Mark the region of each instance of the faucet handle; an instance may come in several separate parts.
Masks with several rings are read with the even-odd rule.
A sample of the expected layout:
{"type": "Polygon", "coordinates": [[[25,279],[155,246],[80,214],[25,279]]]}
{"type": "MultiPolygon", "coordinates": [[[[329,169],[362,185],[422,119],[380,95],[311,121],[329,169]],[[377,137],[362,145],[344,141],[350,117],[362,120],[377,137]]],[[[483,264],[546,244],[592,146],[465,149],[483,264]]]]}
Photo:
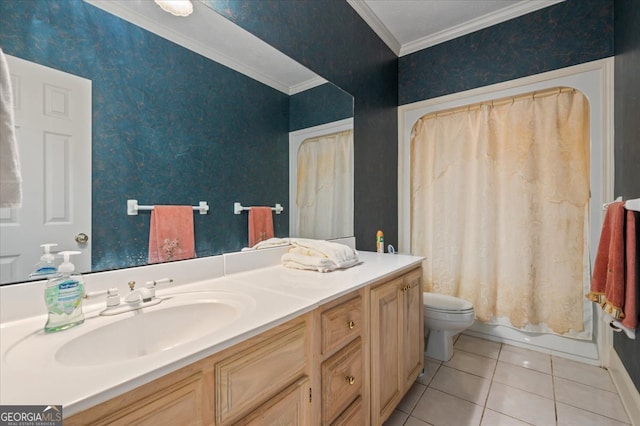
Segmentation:
{"type": "Polygon", "coordinates": [[[120,304],[120,300],[119,293],[117,288],[111,288],[107,290],[107,299],[106,304],[108,308],[111,307],[119,306],[120,304]]]}
{"type": "Polygon", "coordinates": [[[161,284],[169,284],[173,283],[173,279],[169,278],[164,278],[160,279],[151,281],[148,281],[145,283],[147,288],[148,288],[154,287],[161,284]]]}
{"type": "Polygon", "coordinates": [[[130,281],[129,280],[128,285],[131,291],[133,291],[135,287],[135,281],[130,281]]]}

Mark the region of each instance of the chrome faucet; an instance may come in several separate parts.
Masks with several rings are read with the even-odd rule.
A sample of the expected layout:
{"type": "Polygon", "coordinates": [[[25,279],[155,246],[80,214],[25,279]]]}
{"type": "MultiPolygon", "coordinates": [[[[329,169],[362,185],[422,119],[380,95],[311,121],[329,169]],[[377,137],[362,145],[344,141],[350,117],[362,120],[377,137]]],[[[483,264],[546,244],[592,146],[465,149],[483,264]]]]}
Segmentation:
{"type": "Polygon", "coordinates": [[[124,302],[130,304],[137,305],[137,304],[150,302],[155,299],[155,289],[153,283],[149,289],[149,282],[147,283],[147,287],[143,288],[135,289],[135,282],[131,280],[128,284],[131,291],[124,298],[124,302]]]}
{"type": "Polygon", "coordinates": [[[135,281],[130,281],[128,285],[130,289],[129,293],[121,299],[117,288],[111,288],[107,290],[92,292],[85,295],[86,299],[101,295],[107,295],[106,300],[106,308],[99,313],[107,316],[114,315],[139,309],[159,304],[162,300],[161,298],[156,298],[156,291],[155,287],[160,284],[172,283],[174,279],[164,278],[159,280],[147,281],[144,287],[140,288],[135,287],[135,281]]]}

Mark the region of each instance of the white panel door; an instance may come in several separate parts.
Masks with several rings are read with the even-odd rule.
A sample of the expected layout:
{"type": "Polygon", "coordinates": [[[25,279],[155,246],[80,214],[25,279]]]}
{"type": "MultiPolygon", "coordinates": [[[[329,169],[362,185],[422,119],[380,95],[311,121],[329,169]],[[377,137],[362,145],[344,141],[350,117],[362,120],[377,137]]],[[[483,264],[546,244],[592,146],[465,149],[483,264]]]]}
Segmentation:
{"type": "Polygon", "coordinates": [[[83,272],[91,270],[91,81],[83,78],[14,57],[6,54],[12,81],[17,138],[23,182],[23,202],[21,208],[0,208],[0,283],[25,281],[42,254],[40,243],[58,243],[51,251],[78,250],[83,254],[72,257],[77,271],[83,272]],[[83,233],[90,239],[85,243],[76,241],[77,235],[81,239],[83,233]]]}

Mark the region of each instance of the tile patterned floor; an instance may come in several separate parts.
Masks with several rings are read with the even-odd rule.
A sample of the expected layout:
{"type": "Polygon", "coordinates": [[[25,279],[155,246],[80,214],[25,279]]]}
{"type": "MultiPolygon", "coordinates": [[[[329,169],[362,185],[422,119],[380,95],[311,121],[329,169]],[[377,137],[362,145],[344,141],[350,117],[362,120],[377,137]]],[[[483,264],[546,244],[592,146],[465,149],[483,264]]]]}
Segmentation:
{"type": "Polygon", "coordinates": [[[607,370],[586,364],[516,347],[463,335],[458,337],[454,345],[455,351],[452,359],[444,363],[425,357],[425,374],[418,379],[389,419],[384,426],[515,426],[519,425],[564,426],[612,426],[629,425],[629,420],[607,370]]]}

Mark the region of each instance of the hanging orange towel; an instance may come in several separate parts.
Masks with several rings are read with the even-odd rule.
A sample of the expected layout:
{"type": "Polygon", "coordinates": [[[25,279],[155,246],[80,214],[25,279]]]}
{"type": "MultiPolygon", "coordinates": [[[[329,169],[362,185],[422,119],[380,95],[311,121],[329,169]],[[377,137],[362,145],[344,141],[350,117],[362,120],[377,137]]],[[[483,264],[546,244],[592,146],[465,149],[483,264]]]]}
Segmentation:
{"type": "Polygon", "coordinates": [[[621,322],[623,326],[631,330],[635,330],[638,325],[638,318],[636,292],[636,287],[638,260],[637,256],[636,223],[635,213],[629,209],[626,213],[626,278],[625,299],[623,309],[624,317],[621,322]]]}
{"type": "Polygon", "coordinates": [[[625,317],[623,309],[625,301],[625,256],[624,223],[625,211],[623,202],[614,202],[608,205],[604,220],[594,266],[594,270],[591,282],[591,291],[585,296],[590,300],[600,304],[603,310],[613,318],[619,321],[625,317]]]}
{"type": "Polygon", "coordinates": [[[272,211],[270,207],[252,207],[249,211],[248,223],[249,247],[252,247],[260,242],[268,239],[274,237],[272,211]]]}
{"type": "Polygon", "coordinates": [[[151,213],[150,226],[148,263],[157,263],[166,261],[187,259],[196,257],[195,253],[193,211],[192,206],[155,206],[151,213]]]}

